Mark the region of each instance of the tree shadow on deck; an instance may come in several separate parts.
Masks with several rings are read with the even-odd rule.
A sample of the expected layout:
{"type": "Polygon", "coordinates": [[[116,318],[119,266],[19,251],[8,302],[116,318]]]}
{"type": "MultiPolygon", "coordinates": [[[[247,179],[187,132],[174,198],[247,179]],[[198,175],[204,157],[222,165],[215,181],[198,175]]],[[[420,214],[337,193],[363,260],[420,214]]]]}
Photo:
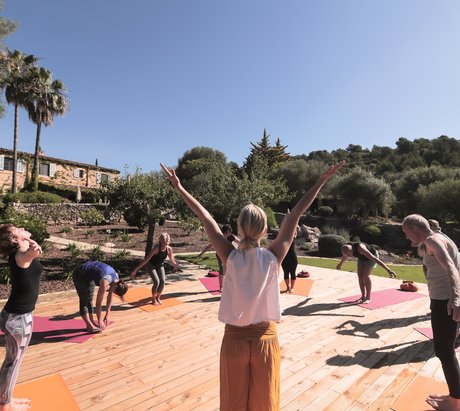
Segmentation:
{"type": "Polygon", "coordinates": [[[359,365],[371,369],[376,369],[393,365],[421,362],[425,362],[434,356],[432,341],[427,340],[425,341],[414,341],[395,344],[369,349],[363,349],[356,352],[352,355],[345,355],[339,354],[327,359],[325,364],[337,366],[348,366],[359,365]]]}
{"type": "Polygon", "coordinates": [[[354,320],[349,320],[337,326],[336,329],[338,329],[337,333],[341,335],[347,335],[360,337],[377,339],[380,338],[378,331],[385,329],[403,328],[417,323],[427,321],[430,317],[427,315],[416,315],[411,317],[395,318],[384,319],[369,323],[363,324],[354,320]],[[350,326],[353,328],[346,328],[350,326]]]}
{"type": "Polygon", "coordinates": [[[295,305],[287,308],[283,311],[282,315],[305,316],[319,315],[334,316],[359,317],[364,317],[364,315],[360,315],[345,313],[344,314],[338,313],[332,313],[329,311],[337,310],[345,307],[349,307],[351,304],[346,302],[330,303],[322,303],[307,305],[307,304],[312,298],[308,298],[295,305]]]}

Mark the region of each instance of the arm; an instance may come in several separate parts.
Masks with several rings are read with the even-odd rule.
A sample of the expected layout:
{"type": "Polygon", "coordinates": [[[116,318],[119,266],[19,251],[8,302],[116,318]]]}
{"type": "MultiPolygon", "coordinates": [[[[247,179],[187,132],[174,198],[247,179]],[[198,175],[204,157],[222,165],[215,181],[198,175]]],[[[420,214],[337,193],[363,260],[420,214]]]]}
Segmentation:
{"type": "Polygon", "coordinates": [[[336,267],[337,270],[340,270],[344,262],[346,262],[348,258],[348,256],[342,254],[342,257],[339,263],[336,267]]]}
{"type": "Polygon", "coordinates": [[[103,320],[102,322],[102,304],[103,298],[107,289],[109,288],[109,284],[107,280],[103,279],[101,279],[99,283],[99,288],[96,300],[96,311],[97,323],[101,330],[105,330],[105,324],[103,320]]]}
{"type": "Polygon", "coordinates": [[[106,328],[109,324],[109,318],[111,310],[113,293],[115,289],[116,285],[116,282],[112,282],[109,287],[109,289],[106,302],[106,313],[103,322],[106,328]]]}
{"type": "Polygon", "coordinates": [[[396,278],[396,273],[392,270],[382,261],[370,252],[364,244],[360,243],[357,248],[358,252],[367,258],[380,266],[385,269],[388,273],[390,278],[396,278]]]}
{"type": "Polygon", "coordinates": [[[343,161],[333,166],[329,167],[327,171],[322,174],[318,180],[302,198],[297,203],[290,213],[286,215],[280,228],[279,234],[276,238],[267,248],[275,254],[280,262],[283,260],[293,240],[300,217],[310,206],[324,185],[332,176],[335,173],[344,166],[345,162],[343,161]]]}
{"type": "Polygon", "coordinates": [[[169,260],[172,262],[174,267],[173,268],[175,272],[176,270],[178,265],[173,254],[172,249],[170,246],[167,246],[167,252],[169,260]]]}
{"type": "Polygon", "coordinates": [[[449,253],[445,242],[437,238],[430,237],[425,242],[427,249],[427,253],[433,254],[438,262],[446,271],[449,276],[451,285],[451,295],[448,304],[448,312],[452,317],[454,321],[460,322],[460,274],[449,253]]]}
{"type": "Polygon", "coordinates": [[[159,163],[173,186],[194,214],[199,218],[203,225],[213,248],[214,248],[224,263],[226,263],[229,254],[234,248],[223,236],[218,225],[211,215],[181,184],[173,169],[168,169],[164,164],[159,163]]]}
{"type": "Polygon", "coordinates": [[[133,278],[135,277],[138,270],[139,270],[147,264],[154,255],[158,254],[159,250],[159,247],[157,246],[153,248],[144,260],[139,263],[132,271],[130,275],[132,279],[133,278]]]}
{"type": "Polygon", "coordinates": [[[15,256],[16,262],[19,267],[24,268],[28,268],[33,260],[41,254],[42,250],[40,246],[33,240],[29,240],[29,248],[25,251],[18,251],[15,256]]]}

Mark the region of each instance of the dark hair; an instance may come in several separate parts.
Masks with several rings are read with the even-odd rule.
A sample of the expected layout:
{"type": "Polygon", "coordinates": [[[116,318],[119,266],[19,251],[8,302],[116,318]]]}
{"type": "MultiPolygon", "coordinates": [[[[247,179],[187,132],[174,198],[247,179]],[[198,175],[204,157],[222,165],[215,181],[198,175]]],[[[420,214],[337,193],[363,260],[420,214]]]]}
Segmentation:
{"type": "Polygon", "coordinates": [[[15,227],[13,224],[5,224],[0,226],[0,254],[4,255],[8,255],[14,253],[19,250],[19,246],[11,229],[15,227]]]}
{"type": "Polygon", "coordinates": [[[115,287],[114,293],[120,297],[123,297],[126,293],[128,289],[128,284],[124,282],[124,281],[120,279],[117,283],[115,287]]]}
{"type": "Polygon", "coordinates": [[[228,224],[224,224],[221,229],[221,230],[223,234],[228,233],[232,233],[232,229],[230,225],[228,224]]]}

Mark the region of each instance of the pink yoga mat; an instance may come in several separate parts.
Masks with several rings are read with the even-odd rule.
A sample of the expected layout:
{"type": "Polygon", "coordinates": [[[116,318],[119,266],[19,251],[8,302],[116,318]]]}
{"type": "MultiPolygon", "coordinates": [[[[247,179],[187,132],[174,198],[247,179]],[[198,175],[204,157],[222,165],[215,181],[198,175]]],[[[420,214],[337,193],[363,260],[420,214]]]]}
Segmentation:
{"type": "MultiPolygon", "coordinates": [[[[62,320],[52,320],[47,317],[42,317],[34,316],[33,332],[31,343],[50,342],[57,342],[62,341],[70,343],[82,343],[96,334],[89,333],[85,330],[86,326],[83,320],[76,319],[62,320]]],[[[0,336],[4,333],[0,332],[0,336]]]]}
{"type": "MultiPolygon", "coordinates": [[[[419,327],[414,329],[426,337],[431,340],[433,339],[433,332],[431,327],[419,327]]],[[[460,352],[460,346],[458,346],[455,351],[460,352]]],[[[458,340],[458,335],[457,338],[458,340]]]]}
{"type": "Polygon", "coordinates": [[[199,279],[205,288],[213,295],[221,295],[221,292],[217,290],[219,290],[219,281],[218,277],[204,277],[199,279]]]}
{"type": "MultiPolygon", "coordinates": [[[[385,307],[392,305],[401,303],[407,301],[413,300],[418,298],[425,297],[425,295],[419,293],[413,292],[405,292],[398,289],[386,289],[388,290],[373,291],[371,297],[371,302],[366,304],[357,304],[364,308],[371,309],[375,309],[385,307]]],[[[356,301],[362,296],[358,295],[348,297],[339,299],[342,301],[351,303],[356,301]]]]}

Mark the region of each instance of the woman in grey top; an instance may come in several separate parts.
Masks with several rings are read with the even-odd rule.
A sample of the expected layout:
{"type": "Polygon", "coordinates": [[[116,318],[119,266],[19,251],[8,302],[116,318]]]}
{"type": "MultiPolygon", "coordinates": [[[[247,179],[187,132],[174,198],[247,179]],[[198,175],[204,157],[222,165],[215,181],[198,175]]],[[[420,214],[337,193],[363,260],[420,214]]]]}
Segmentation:
{"type": "Polygon", "coordinates": [[[403,231],[413,246],[418,246],[420,254],[423,258],[424,270],[426,275],[430,299],[431,319],[435,355],[440,359],[449,390],[449,396],[431,395],[427,398],[427,402],[434,408],[439,410],[456,411],[460,410],[460,369],[455,350],[455,342],[458,330],[458,322],[460,322],[460,257],[458,249],[451,239],[442,233],[432,231],[427,220],[420,215],[414,214],[406,217],[403,222],[403,231]]]}

